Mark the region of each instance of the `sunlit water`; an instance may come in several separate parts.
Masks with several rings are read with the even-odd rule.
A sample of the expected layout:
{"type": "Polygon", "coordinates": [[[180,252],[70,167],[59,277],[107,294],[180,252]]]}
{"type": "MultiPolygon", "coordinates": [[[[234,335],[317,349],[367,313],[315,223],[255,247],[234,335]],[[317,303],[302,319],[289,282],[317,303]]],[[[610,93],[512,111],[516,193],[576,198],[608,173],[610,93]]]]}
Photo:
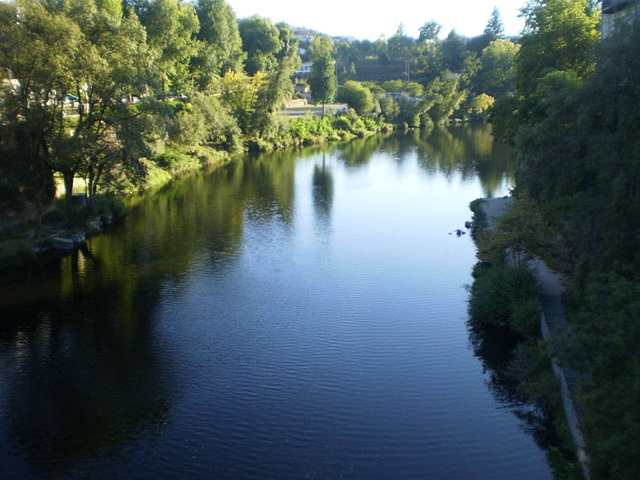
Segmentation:
{"type": "Polygon", "coordinates": [[[0,286],[0,478],[255,479],[550,479],[544,455],[507,404],[495,399],[487,385],[489,375],[471,349],[467,324],[467,285],[476,254],[470,237],[451,234],[470,218],[469,202],[479,196],[507,194],[512,172],[508,153],[492,146],[486,131],[466,130],[420,138],[417,134],[358,142],[335,148],[268,155],[180,181],[137,204],[122,229],[91,239],[86,252],[36,266],[25,279],[0,286]]]}

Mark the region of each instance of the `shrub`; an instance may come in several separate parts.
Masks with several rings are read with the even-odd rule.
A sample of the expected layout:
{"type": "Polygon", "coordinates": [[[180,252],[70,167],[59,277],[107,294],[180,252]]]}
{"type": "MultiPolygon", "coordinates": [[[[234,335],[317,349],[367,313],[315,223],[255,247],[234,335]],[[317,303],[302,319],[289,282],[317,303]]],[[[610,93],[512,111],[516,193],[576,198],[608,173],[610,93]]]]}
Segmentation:
{"type": "Polygon", "coordinates": [[[495,326],[506,327],[523,336],[528,336],[536,333],[540,317],[539,288],[536,279],[529,270],[521,266],[495,265],[491,268],[487,269],[478,276],[471,288],[471,295],[469,305],[470,321],[495,326]]]}

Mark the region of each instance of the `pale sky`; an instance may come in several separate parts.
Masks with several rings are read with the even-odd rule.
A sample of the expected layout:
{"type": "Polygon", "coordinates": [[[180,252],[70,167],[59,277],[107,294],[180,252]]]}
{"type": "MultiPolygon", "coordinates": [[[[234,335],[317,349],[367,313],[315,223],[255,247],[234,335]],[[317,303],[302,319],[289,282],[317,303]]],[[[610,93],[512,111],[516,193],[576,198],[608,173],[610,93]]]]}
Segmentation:
{"type": "Polygon", "coordinates": [[[350,36],[360,39],[377,40],[382,34],[388,38],[395,34],[400,23],[404,26],[405,34],[417,39],[420,26],[429,21],[434,20],[444,26],[441,36],[446,36],[453,28],[461,35],[472,37],[482,34],[494,7],[499,8],[506,35],[517,35],[521,32],[524,21],[519,16],[520,8],[526,4],[526,0],[344,0],[227,0],[238,18],[245,18],[256,14],[269,19],[276,23],[283,21],[294,27],[305,27],[334,36],[350,36]]]}

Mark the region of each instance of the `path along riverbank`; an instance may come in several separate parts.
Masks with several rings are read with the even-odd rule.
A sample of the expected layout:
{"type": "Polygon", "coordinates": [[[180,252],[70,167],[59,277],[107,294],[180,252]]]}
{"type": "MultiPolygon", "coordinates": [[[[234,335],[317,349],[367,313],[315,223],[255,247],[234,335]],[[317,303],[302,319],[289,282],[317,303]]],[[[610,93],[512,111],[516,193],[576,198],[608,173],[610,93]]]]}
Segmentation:
{"type": "MultiPolygon", "coordinates": [[[[540,284],[542,309],[541,322],[541,332],[545,340],[550,340],[564,336],[570,329],[570,325],[565,315],[561,298],[566,288],[567,283],[563,276],[549,268],[541,259],[535,257],[529,262],[529,266],[540,284]]],[[[586,445],[580,427],[581,410],[580,405],[575,402],[583,377],[578,373],[562,365],[555,357],[551,359],[554,373],[560,385],[564,409],[579,461],[586,479],[590,479],[589,466],[589,460],[586,450],[586,445]]],[[[486,229],[492,229],[496,227],[498,218],[508,212],[513,199],[509,197],[484,199],[482,207],[486,220],[486,229]]]]}

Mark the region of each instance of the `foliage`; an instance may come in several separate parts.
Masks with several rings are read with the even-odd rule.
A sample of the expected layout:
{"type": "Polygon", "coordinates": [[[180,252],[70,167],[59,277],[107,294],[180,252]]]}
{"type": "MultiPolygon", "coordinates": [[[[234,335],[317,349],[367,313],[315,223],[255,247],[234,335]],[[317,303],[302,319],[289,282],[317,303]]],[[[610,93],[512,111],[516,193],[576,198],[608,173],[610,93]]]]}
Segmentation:
{"type": "Polygon", "coordinates": [[[277,63],[276,54],[283,48],[278,29],[270,20],[255,15],[239,22],[239,30],[242,41],[243,48],[247,54],[245,69],[248,75],[252,76],[259,72],[268,72],[276,69],[277,63]]]}
{"type": "Polygon", "coordinates": [[[527,10],[527,31],[517,58],[520,95],[497,100],[494,110],[500,109],[502,121],[496,125],[509,133],[521,153],[521,170],[515,191],[539,205],[539,212],[549,229],[545,236],[553,240],[550,251],[573,281],[569,307],[573,334],[557,347],[565,362],[585,372],[587,381],[579,401],[584,413],[583,427],[589,451],[593,478],[633,479],[637,477],[640,429],[637,405],[640,401],[639,299],[640,237],[640,135],[637,106],[640,101],[640,28],[636,25],[620,31],[618,36],[604,41],[597,49],[599,15],[587,1],[548,0],[531,3],[527,10]]]}
{"type": "Polygon", "coordinates": [[[495,7],[492,12],[490,19],[488,21],[483,33],[483,36],[487,38],[491,42],[492,42],[504,37],[504,30],[502,21],[500,15],[499,9],[495,7]]]}
{"type": "Polygon", "coordinates": [[[425,43],[431,43],[436,42],[440,33],[442,29],[441,25],[434,21],[429,21],[424,24],[419,30],[419,36],[418,41],[425,43]]]}
{"type": "Polygon", "coordinates": [[[238,72],[239,73],[229,71],[222,77],[218,81],[215,86],[215,91],[219,95],[223,105],[228,109],[235,118],[241,130],[246,134],[254,128],[256,120],[256,113],[261,90],[265,87],[267,80],[265,73],[258,73],[251,77],[244,73],[238,72]]]}
{"type": "Polygon", "coordinates": [[[238,145],[240,131],[235,120],[216,97],[199,93],[193,96],[190,103],[183,105],[174,115],[170,122],[169,134],[172,141],[180,145],[207,145],[211,146],[222,145],[230,148],[238,145]]]}
{"type": "Polygon", "coordinates": [[[607,276],[594,276],[589,282],[572,318],[574,325],[574,340],[569,344],[570,352],[566,357],[576,368],[587,369],[589,381],[580,399],[586,413],[584,428],[591,455],[591,467],[594,478],[634,479],[639,471],[638,454],[640,450],[640,418],[637,407],[640,396],[640,352],[638,348],[640,340],[640,284],[617,275],[611,274],[607,276]]]}
{"type": "Polygon", "coordinates": [[[200,51],[194,60],[199,77],[199,86],[205,90],[214,80],[218,76],[230,71],[236,72],[241,71],[246,55],[242,49],[242,42],[237,21],[234,12],[225,0],[199,0],[196,5],[196,10],[200,26],[197,37],[201,44],[200,51]]]}
{"type": "Polygon", "coordinates": [[[425,111],[433,122],[440,125],[445,124],[452,118],[468,95],[468,92],[460,88],[461,78],[448,72],[445,72],[442,76],[437,78],[428,85],[425,92],[425,111]]]}
{"type": "Polygon", "coordinates": [[[190,90],[190,73],[189,66],[191,58],[197,53],[199,46],[196,37],[199,27],[199,20],[193,4],[176,0],[137,0],[134,5],[142,24],[145,27],[149,46],[157,56],[154,62],[154,71],[160,83],[156,87],[163,97],[168,91],[183,92],[190,90]]]}
{"type": "Polygon", "coordinates": [[[531,0],[523,12],[525,16],[525,33],[521,40],[522,47],[518,55],[518,83],[521,93],[528,95],[536,90],[538,80],[551,71],[564,70],[572,70],[580,76],[590,75],[594,68],[594,57],[595,49],[600,40],[600,10],[591,8],[590,0],[531,0]]]}
{"type": "Polygon", "coordinates": [[[495,99],[489,95],[483,93],[473,98],[470,103],[469,108],[470,117],[477,120],[481,120],[486,118],[486,114],[489,110],[495,103],[495,99]]]}
{"type": "Polygon", "coordinates": [[[516,66],[515,59],[520,49],[519,45],[514,43],[508,39],[497,39],[489,44],[483,51],[481,59],[482,68],[479,77],[479,90],[494,97],[504,96],[515,92],[516,82],[516,66]]]}
{"type": "Polygon", "coordinates": [[[523,336],[530,336],[538,331],[540,317],[539,292],[536,279],[529,270],[521,266],[495,265],[491,268],[483,270],[481,274],[476,278],[472,286],[469,304],[469,312],[471,321],[488,325],[506,327],[523,336]]]}
{"type": "Polygon", "coordinates": [[[330,37],[323,36],[319,36],[315,38],[311,47],[313,64],[312,71],[308,80],[313,98],[316,103],[331,103],[334,99],[336,91],[336,86],[335,63],[333,57],[333,42],[330,37]]]}
{"type": "Polygon", "coordinates": [[[372,93],[369,89],[358,82],[352,81],[348,81],[338,89],[337,101],[346,103],[360,115],[368,114],[374,109],[374,98],[372,93]]]}

